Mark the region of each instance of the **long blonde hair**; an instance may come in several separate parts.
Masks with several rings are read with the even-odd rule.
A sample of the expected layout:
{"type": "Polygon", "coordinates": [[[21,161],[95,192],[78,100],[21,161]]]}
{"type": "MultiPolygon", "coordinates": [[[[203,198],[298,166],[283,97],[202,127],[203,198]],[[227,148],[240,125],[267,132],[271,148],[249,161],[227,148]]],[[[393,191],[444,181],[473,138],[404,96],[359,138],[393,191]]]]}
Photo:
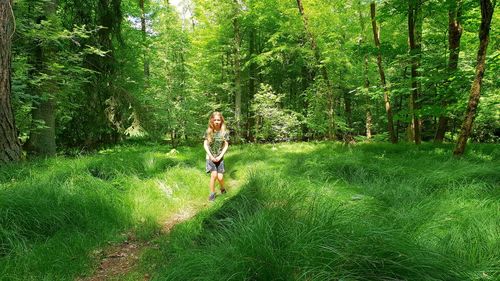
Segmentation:
{"type": "Polygon", "coordinates": [[[209,143],[212,143],[215,130],[214,118],[218,115],[221,119],[221,124],[220,133],[224,136],[226,132],[226,127],[224,118],[221,112],[215,111],[210,116],[208,124],[208,129],[207,127],[206,133],[207,139],[209,143]]]}

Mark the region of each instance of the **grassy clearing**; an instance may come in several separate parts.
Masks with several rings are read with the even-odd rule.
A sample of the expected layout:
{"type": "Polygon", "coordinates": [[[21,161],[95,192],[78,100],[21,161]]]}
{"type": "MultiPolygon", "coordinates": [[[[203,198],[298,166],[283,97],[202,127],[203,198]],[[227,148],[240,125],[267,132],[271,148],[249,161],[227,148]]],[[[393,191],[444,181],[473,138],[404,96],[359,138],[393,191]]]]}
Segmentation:
{"type": "Polygon", "coordinates": [[[26,163],[3,168],[0,172],[0,280],[72,280],[79,275],[88,274],[98,261],[97,250],[109,241],[119,242],[127,238],[124,232],[132,230],[140,239],[149,239],[159,232],[163,220],[188,204],[194,208],[205,203],[206,191],[206,177],[200,167],[203,167],[202,152],[194,149],[181,149],[176,153],[169,153],[168,149],[156,146],[144,147],[119,147],[102,151],[95,155],[70,159],[64,158],[57,158],[26,163]]]}
{"type": "Polygon", "coordinates": [[[328,143],[300,143],[296,144],[233,146],[226,158],[228,184],[239,189],[230,190],[230,196],[218,197],[216,203],[204,209],[194,218],[176,226],[168,236],[157,236],[163,219],[183,208],[206,205],[209,179],[204,173],[204,155],[201,148],[180,148],[177,153],[169,153],[168,149],[155,146],[119,147],[101,152],[97,155],[72,159],[60,158],[9,167],[0,171],[0,280],[72,280],[78,276],[89,274],[98,259],[93,253],[109,241],[120,241],[126,238],[120,234],[131,229],[143,240],[153,239],[153,246],[143,254],[139,268],[120,280],[142,280],[147,273],[154,280],[500,280],[500,172],[500,153],[494,145],[473,146],[463,159],[452,159],[449,145],[411,145],[361,144],[351,147],[328,143]]]}
{"type": "Polygon", "coordinates": [[[232,153],[227,159],[230,174],[247,169],[252,172],[238,195],[211,209],[198,215],[195,219],[177,226],[169,236],[157,239],[158,247],[145,254],[141,271],[151,273],[155,280],[500,280],[500,228],[499,155],[494,146],[475,146],[464,159],[452,159],[449,146],[422,145],[418,148],[411,145],[399,145],[363,144],[350,148],[334,144],[285,144],[275,146],[249,146],[232,153]]]}

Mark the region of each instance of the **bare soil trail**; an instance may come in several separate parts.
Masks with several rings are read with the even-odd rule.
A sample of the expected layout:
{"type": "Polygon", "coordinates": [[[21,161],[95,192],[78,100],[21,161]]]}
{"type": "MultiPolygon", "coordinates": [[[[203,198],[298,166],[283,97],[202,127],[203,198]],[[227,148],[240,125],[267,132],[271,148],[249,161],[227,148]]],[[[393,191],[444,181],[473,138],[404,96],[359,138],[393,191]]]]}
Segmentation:
{"type": "MultiPolygon", "coordinates": [[[[80,278],[77,278],[76,281],[94,281],[115,280],[119,280],[120,276],[123,276],[132,270],[139,260],[141,254],[146,248],[154,246],[148,241],[140,241],[131,233],[126,233],[127,239],[120,244],[112,245],[103,250],[97,251],[93,254],[100,257],[100,263],[96,271],[92,276],[80,278]]],[[[190,207],[183,209],[169,217],[163,224],[160,235],[168,234],[175,225],[191,218],[207,204],[206,204],[197,208],[190,207]]],[[[143,280],[149,280],[151,276],[145,275],[143,280]]]]}

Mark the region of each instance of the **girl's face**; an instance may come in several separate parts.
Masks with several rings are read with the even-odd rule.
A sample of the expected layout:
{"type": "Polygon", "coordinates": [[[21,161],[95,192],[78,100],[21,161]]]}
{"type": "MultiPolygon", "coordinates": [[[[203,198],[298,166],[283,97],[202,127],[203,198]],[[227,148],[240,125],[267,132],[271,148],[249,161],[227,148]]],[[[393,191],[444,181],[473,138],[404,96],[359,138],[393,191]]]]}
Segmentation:
{"type": "Polygon", "coordinates": [[[221,128],[222,120],[222,119],[220,115],[215,115],[213,118],[213,123],[216,130],[217,128],[217,130],[221,128]]]}

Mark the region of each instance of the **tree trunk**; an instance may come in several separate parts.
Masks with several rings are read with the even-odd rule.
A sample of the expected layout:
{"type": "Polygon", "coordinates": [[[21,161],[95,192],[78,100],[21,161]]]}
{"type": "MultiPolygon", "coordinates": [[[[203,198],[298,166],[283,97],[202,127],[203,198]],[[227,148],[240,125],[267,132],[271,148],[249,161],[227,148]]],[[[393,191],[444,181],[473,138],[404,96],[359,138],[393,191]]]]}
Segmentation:
{"type": "Polygon", "coordinates": [[[174,129],[172,129],[170,133],[171,135],[171,144],[173,148],[176,148],[177,146],[176,138],[177,138],[176,130],[174,129]]]}
{"type": "Polygon", "coordinates": [[[31,153],[36,155],[51,156],[55,155],[56,151],[55,132],[55,101],[53,97],[49,96],[50,97],[42,97],[42,99],[36,107],[32,109],[31,113],[33,122],[27,146],[31,153]],[[37,125],[38,121],[43,121],[43,126],[37,125]]]}
{"type": "MultiPolygon", "coordinates": [[[[255,86],[257,69],[256,64],[252,61],[249,66],[249,90],[247,102],[247,109],[246,136],[247,140],[252,141],[253,137],[252,129],[255,122],[254,118],[251,114],[251,103],[255,95],[255,86]]],[[[249,34],[249,51],[250,59],[253,59],[256,52],[255,44],[256,40],[256,31],[254,27],[251,27],[249,34]]]]}
{"type": "Polygon", "coordinates": [[[14,17],[12,7],[12,0],[0,0],[0,165],[19,160],[21,153],[21,149],[17,130],[15,124],[15,120],[11,105],[11,41],[14,30],[14,17]]]}
{"type": "Polygon", "coordinates": [[[240,55],[241,41],[240,28],[238,19],[239,13],[239,4],[238,0],[234,0],[233,28],[234,34],[234,79],[235,107],[235,142],[239,143],[241,136],[241,101],[242,97],[241,88],[241,76],[240,55]]]}
{"type": "MultiPolygon", "coordinates": [[[[458,67],[459,54],[460,48],[460,41],[462,33],[462,28],[459,17],[461,12],[461,0],[454,0],[450,3],[449,12],[448,39],[449,47],[449,61],[448,65],[449,75],[453,75],[456,71],[458,67]]],[[[448,119],[444,113],[439,116],[438,127],[435,134],[434,143],[442,143],[447,129],[448,119]]],[[[442,104],[444,109],[448,104],[447,97],[445,97],[442,104]]]]}
{"type": "Polygon", "coordinates": [[[335,98],[333,92],[333,88],[329,79],[327,70],[326,65],[322,65],[321,54],[320,50],[312,33],[309,29],[308,24],[308,19],[305,14],[304,9],[302,4],[302,0],[297,0],[297,3],[299,11],[303,20],[305,32],[309,38],[314,55],[315,56],[316,64],[320,69],[322,77],[325,82],[327,89],[327,104],[328,126],[328,138],[332,141],[335,137],[335,125],[334,114],[335,98]]]}
{"type": "Polygon", "coordinates": [[[421,47],[422,25],[422,0],[409,0],[408,19],[409,44],[411,60],[411,92],[409,104],[410,111],[412,118],[411,126],[413,139],[417,145],[421,143],[420,124],[418,116],[418,100],[421,90],[421,84],[419,80],[420,74],[418,70],[420,66],[421,56],[421,47]]]}
{"type": "Polygon", "coordinates": [[[486,54],[489,41],[489,34],[492,17],[494,10],[494,4],[489,0],[480,0],[481,12],[481,21],[479,33],[480,44],[477,55],[477,61],[475,78],[472,84],[470,92],[468,105],[466,111],[464,120],[461,128],[461,132],[458,139],[457,144],[453,153],[455,155],[463,155],[468,138],[470,134],[478,105],[480,97],[482,80],[485,72],[485,66],[486,54]]]}
{"type": "Polygon", "coordinates": [[[348,134],[351,135],[351,131],[353,127],[352,118],[352,101],[350,93],[346,90],[344,92],[344,102],[347,125],[349,129],[350,130],[348,134]]]}
{"type": "Polygon", "coordinates": [[[115,59],[115,50],[113,42],[124,44],[120,31],[123,18],[121,0],[96,0],[86,5],[65,5],[63,12],[75,15],[68,18],[67,24],[71,26],[75,25],[79,26],[84,25],[95,31],[92,36],[83,39],[79,51],[83,51],[87,45],[94,46],[106,52],[103,56],[89,53],[83,55],[83,67],[95,71],[89,78],[88,83],[82,83],[82,95],[76,95],[72,101],[79,108],[78,112],[71,112],[70,119],[65,128],[61,128],[63,134],[59,141],[68,146],[91,148],[118,140],[120,133],[113,123],[119,120],[126,120],[126,114],[128,104],[121,103],[119,108],[110,108],[108,104],[112,95],[120,99],[122,90],[116,85],[118,72],[116,72],[118,65],[115,59]],[[112,110],[113,115],[109,114],[112,110]]]}
{"type": "Polygon", "coordinates": [[[380,32],[377,26],[376,17],[376,6],[375,2],[370,2],[371,17],[372,27],[374,38],[375,45],[377,49],[377,64],[381,82],[383,88],[384,94],[384,101],[387,118],[387,127],[390,139],[392,143],[397,143],[397,139],[394,130],[394,126],[392,109],[390,101],[390,94],[387,85],[386,81],[385,72],[382,63],[382,59],[380,39],[380,32]]]}
{"type": "MultiPolygon", "coordinates": [[[[49,80],[39,85],[31,86],[32,95],[37,97],[37,104],[34,104],[31,112],[32,118],[32,124],[29,139],[26,145],[27,149],[32,153],[36,155],[51,156],[56,154],[55,114],[55,102],[54,93],[57,92],[55,82],[49,80]],[[43,123],[40,127],[40,121],[43,123]]],[[[50,77],[50,73],[47,67],[48,60],[54,56],[55,50],[42,46],[42,42],[35,40],[32,47],[33,51],[30,58],[31,62],[34,67],[31,72],[31,76],[36,76],[46,74],[50,77]]],[[[36,23],[39,24],[44,20],[49,19],[51,15],[55,14],[57,8],[57,4],[54,0],[44,4],[43,14],[36,18],[36,23]]]]}
{"type": "Polygon", "coordinates": [[[139,4],[141,12],[141,26],[143,49],[144,54],[143,55],[144,75],[146,82],[146,86],[148,83],[149,78],[150,74],[149,63],[148,55],[147,53],[148,49],[146,41],[147,40],[146,23],[146,18],[145,11],[144,0],[139,0],[139,4]]]}
{"type": "MultiPolygon", "coordinates": [[[[372,127],[372,118],[371,113],[370,102],[368,97],[366,97],[366,117],[365,122],[366,134],[368,140],[372,137],[371,129],[372,127]]],[[[362,13],[362,5],[360,0],[358,3],[358,10],[359,18],[361,29],[360,39],[358,43],[360,48],[364,44],[366,40],[365,33],[366,31],[364,19],[362,13]]],[[[369,90],[369,84],[370,84],[368,76],[368,56],[365,52],[363,59],[363,73],[364,89],[367,94],[369,90]]]]}
{"type": "MultiPolygon", "coordinates": [[[[404,99],[403,95],[399,95],[399,101],[396,97],[395,104],[396,102],[395,107],[397,110],[397,112],[402,112],[403,108],[403,103],[404,99]]],[[[400,119],[398,119],[395,126],[396,137],[399,141],[400,137],[400,134],[402,126],[402,123],[400,119]]],[[[403,82],[406,78],[406,69],[407,71],[406,67],[403,74],[403,82]]]]}

